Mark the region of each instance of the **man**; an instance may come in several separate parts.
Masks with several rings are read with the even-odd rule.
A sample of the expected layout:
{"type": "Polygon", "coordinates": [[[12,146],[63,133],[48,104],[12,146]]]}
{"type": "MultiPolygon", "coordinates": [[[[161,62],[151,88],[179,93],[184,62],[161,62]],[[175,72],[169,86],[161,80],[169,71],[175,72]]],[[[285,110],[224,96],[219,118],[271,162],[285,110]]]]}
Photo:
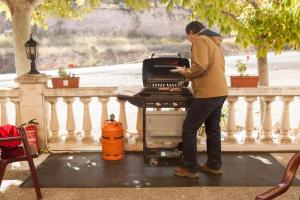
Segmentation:
{"type": "Polygon", "coordinates": [[[225,65],[224,56],[221,47],[220,47],[222,39],[220,35],[205,28],[203,24],[197,21],[192,21],[186,27],[186,32],[188,39],[192,44],[191,61],[191,67],[187,68],[178,66],[176,70],[187,79],[191,81],[194,98],[183,125],[182,141],[183,147],[183,166],[174,168],[174,175],[192,178],[198,178],[198,170],[207,173],[218,175],[222,174],[221,147],[221,137],[220,122],[222,106],[228,94],[228,90],[225,75],[225,65]],[[198,166],[197,159],[197,131],[204,122],[207,138],[207,162],[203,165],[198,166]]]}

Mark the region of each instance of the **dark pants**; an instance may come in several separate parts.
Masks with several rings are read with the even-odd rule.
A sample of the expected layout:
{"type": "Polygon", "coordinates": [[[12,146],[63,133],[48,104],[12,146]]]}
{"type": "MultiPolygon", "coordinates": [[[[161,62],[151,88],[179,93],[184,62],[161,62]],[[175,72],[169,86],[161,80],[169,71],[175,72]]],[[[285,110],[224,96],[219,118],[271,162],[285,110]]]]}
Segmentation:
{"type": "Polygon", "coordinates": [[[221,112],[226,96],[220,97],[205,98],[197,99],[193,99],[193,101],[183,125],[182,141],[183,145],[183,164],[189,171],[194,172],[198,171],[199,167],[197,161],[197,132],[200,127],[204,122],[207,138],[207,155],[208,159],[206,164],[210,167],[214,169],[220,169],[222,164],[221,157],[221,133],[220,124],[221,112]]]}

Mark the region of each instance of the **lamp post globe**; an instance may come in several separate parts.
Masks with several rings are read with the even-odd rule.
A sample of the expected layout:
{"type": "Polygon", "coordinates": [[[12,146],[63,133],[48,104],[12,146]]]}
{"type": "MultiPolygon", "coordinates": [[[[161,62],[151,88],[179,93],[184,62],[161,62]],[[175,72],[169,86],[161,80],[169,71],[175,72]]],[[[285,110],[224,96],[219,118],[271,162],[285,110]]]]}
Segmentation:
{"type": "Polygon", "coordinates": [[[30,34],[30,39],[25,43],[25,47],[27,58],[31,60],[31,68],[29,72],[27,73],[30,74],[39,74],[40,72],[36,70],[35,60],[38,56],[38,43],[32,38],[32,34],[30,34]]]}

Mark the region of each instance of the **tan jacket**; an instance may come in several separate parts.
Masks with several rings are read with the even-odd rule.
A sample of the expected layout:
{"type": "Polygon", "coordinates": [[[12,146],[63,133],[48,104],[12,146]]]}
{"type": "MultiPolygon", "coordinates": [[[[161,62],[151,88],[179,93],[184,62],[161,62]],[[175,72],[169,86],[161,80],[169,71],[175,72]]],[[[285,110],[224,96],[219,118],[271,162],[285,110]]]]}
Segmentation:
{"type": "Polygon", "coordinates": [[[228,96],[228,89],[226,80],[225,75],[225,63],[224,56],[222,50],[220,46],[221,44],[222,38],[217,36],[213,36],[199,35],[192,44],[191,67],[187,69],[186,73],[183,74],[186,78],[192,82],[192,87],[194,94],[194,98],[204,98],[224,96],[228,96]]]}

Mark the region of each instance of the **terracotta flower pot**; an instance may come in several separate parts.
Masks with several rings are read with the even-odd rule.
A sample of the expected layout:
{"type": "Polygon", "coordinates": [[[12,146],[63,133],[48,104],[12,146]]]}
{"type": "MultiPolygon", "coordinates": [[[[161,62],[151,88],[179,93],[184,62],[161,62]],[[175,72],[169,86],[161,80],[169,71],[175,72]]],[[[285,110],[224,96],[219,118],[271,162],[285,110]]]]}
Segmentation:
{"type": "Polygon", "coordinates": [[[230,76],[231,87],[257,87],[259,80],[259,76],[230,76]]]}
{"type": "Polygon", "coordinates": [[[71,78],[64,79],[56,78],[51,78],[52,84],[54,89],[55,88],[78,88],[79,86],[79,77],[75,77],[71,78]]]}

